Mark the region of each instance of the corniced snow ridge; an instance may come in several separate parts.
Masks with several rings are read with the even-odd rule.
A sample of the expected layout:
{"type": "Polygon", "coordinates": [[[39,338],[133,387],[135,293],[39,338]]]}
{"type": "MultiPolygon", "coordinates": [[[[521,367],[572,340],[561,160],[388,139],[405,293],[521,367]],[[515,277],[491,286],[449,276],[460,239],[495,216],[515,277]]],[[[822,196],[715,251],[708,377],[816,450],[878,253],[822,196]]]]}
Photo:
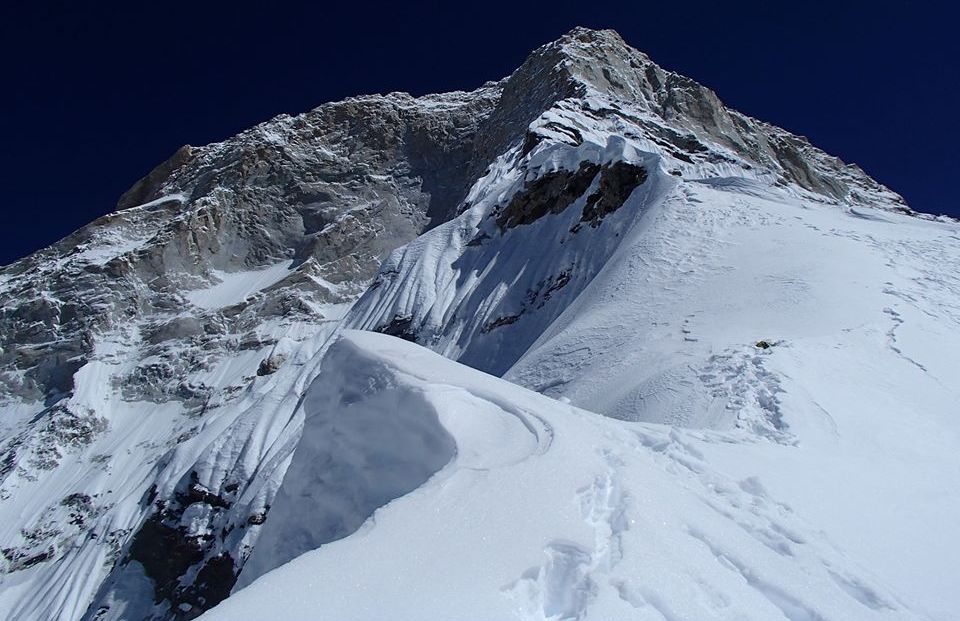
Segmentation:
{"type": "Polygon", "coordinates": [[[20,620],[217,619],[625,619],[952,620],[960,606],[954,580],[960,518],[960,224],[912,210],[894,192],[799,137],[725,107],[711,90],[654,64],[611,31],[576,30],[534,51],[514,74],[473,91],[414,97],[401,93],[357,97],[268,121],[219,144],[182,148],[123,195],[115,210],[47,248],[0,270],[0,617],[20,620]]]}

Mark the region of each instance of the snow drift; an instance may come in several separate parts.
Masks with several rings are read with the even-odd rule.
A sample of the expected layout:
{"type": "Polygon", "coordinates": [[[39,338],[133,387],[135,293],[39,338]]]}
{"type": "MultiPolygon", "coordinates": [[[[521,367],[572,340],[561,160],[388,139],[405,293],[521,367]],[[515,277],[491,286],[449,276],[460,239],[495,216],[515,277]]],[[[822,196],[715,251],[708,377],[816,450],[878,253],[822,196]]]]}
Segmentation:
{"type": "Polygon", "coordinates": [[[0,271],[0,614],[19,619],[189,621],[225,600],[213,617],[328,615],[333,618],[736,619],[954,618],[960,607],[952,568],[960,554],[960,491],[957,371],[960,366],[960,229],[954,220],[914,212],[892,191],[796,135],[728,109],[710,89],[660,67],[613,32],[579,28],[539,48],[511,76],[472,91],[414,97],[401,93],[356,97],[265,122],[219,144],[182,148],[123,195],[116,211],[0,271]],[[349,333],[323,358],[343,325],[401,337],[509,383],[386,338],[349,333]]]}
{"type": "MultiPolygon", "coordinates": [[[[328,352],[319,377],[306,393],[307,415],[303,435],[256,554],[285,560],[296,546],[306,553],[254,581],[202,618],[207,619],[313,619],[318,614],[340,620],[489,619],[923,619],[926,615],[903,601],[866,567],[808,520],[807,506],[790,504],[766,486],[777,478],[762,471],[746,477],[724,462],[742,450],[742,436],[685,432],[665,426],[615,421],[559,402],[458,364],[393,337],[347,331],[328,352]],[[406,495],[403,489],[427,479],[406,495]],[[371,514],[359,529],[357,518],[371,514]],[[285,531],[293,537],[278,546],[285,531]]],[[[797,448],[765,443],[798,468],[817,467],[812,454],[789,457],[797,448]]]]}

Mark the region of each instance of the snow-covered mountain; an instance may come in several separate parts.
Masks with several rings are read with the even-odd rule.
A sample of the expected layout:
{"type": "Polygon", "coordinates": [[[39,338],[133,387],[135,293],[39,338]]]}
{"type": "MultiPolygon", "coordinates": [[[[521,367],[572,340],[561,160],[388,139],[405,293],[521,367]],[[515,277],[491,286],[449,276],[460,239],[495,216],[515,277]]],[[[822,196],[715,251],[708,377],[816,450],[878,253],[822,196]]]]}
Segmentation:
{"type": "Polygon", "coordinates": [[[612,32],[577,29],[536,51],[510,77],[467,94],[365,96],[270,121],[219,144],[181,150],[125,193],[115,211],[52,246],[0,270],[0,399],[3,455],[0,470],[0,612],[16,619],[191,619],[210,609],[210,618],[461,619],[953,619],[960,605],[953,583],[960,517],[960,224],[913,211],[894,192],[790,133],[729,109],[707,88],[659,67],[612,32]]]}
{"type": "MultiPolygon", "coordinates": [[[[319,378],[306,393],[304,433],[250,565],[258,571],[279,565],[202,617],[209,620],[311,619],[319,613],[331,619],[790,619],[924,619],[923,607],[904,599],[880,568],[838,545],[809,496],[849,503],[835,488],[804,489],[791,485],[808,478],[811,486],[826,477],[809,469],[820,458],[834,457],[848,427],[865,422],[860,412],[839,411],[836,433],[819,420],[798,423],[797,431],[810,439],[810,448],[787,447],[748,435],[614,421],[446,360],[400,340],[366,332],[347,331],[326,356],[319,378]]],[[[876,445],[857,450],[851,441],[831,477],[844,477],[848,494],[860,497],[874,477],[849,478],[876,445]]],[[[912,560],[911,567],[937,568],[937,563],[912,560]]],[[[868,506],[862,515],[848,519],[871,522],[868,506]]],[[[938,566],[949,574],[950,559],[938,566]]],[[[949,588],[949,575],[939,586],[949,588]]]]}

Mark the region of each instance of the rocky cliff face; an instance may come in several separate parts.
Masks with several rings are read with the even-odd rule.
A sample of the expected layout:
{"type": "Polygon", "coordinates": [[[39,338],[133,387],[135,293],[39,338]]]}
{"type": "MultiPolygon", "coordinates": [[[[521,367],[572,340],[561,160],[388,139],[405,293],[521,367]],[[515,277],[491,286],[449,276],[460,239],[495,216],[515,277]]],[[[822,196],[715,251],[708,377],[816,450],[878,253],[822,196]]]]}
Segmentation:
{"type": "MultiPolygon", "coordinates": [[[[149,599],[171,615],[190,616],[226,596],[243,559],[234,543],[221,550],[223,531],[236,523],[254,530],[270,503],[266,496],[228,518],[210,515],[199,521],[225,521],[213,538],[178,522],[191,505],[224,515],[257,469],[268,479],[270,470],[253,457],[237,481],[212,481],[182,464],[167,491],[144,483],[164,470],[164,461],[219,413],[236,419],[253,381],[303,364],[290,350],[323,336],[370,280],[389,251],[450,217],[466,190],[475,136],[498,100],[499,86],[489,85],[474,92],[414,98],[405,94],[361,97],[326,105],[296,117],[280,116],[224,142],[198,148],[184,146],[121,197],[116,210],[48,248],[8,266],[0,274],[0,381],[3,403],[2,493],[11,509],[26,494],[52,494],[38,516],[8,525],[4,554],[7,573],[30,569],[42,583],[46,568],[77,555],[75,536],[96,537],[90,545],[109,549],[96,568],[99,575],[136,558],[154,585],[149,599]],[[138,509],[114,524],[119,505],[88,489],[106,484],[118,467],[138,480],[129,490],[138,509]],[[65,484],[84,489],[86,518],[71,519],[47,487],[65,484]],[[115,439],[126,427],[165,420],[131,447],[115,439]],[[137,450],[140,464],[115,465],[115,451],[137,450]],[[139,510],[152,517],[140,525],[139,510]]],[[[226,456],[218,447],[186,449],[189,463],[201,452],[234,468],[238,455],[226,456]]],[[[255,415],[291,417],[296,400],[278,409],[254,407],[255,415]]],[[[88,583],[70,606],[76,617],[93,594],[88,583]]]]}
{"type": "MultiPolygon", "coordinates": [[[[319,369],[317,359],[349,306],[374,282],[349,321],[462,354],[465,321],[477,343],[561,296],[581,290],[612,250],[629,196],[658,192],[678,178],[750,181],[838,208],[866,205],[911,213],[900,198],[862,173],[784,131],[726,108],[711,90],[659,67],[610,31],[576,30],[534,52],[509,78],[471,92],[414,97],[398,93],[348,99],[293,117],[283,115],[218,144],[182,148],[122,196],[116,209],[61,241],[0,270],[0,397],[3,406],[0,475],[4,584],[0,606],[22,619],[192,618],[227,596],[254,545],[300,431],[299,397],[319,369]],[[449,260],[482,272],[492,255],[484,249],[546,216],[562,214],[573,204],[577,212],[564,232],[581,240],[578,252],[548,266],[531,254],[529,299],[469,319],[406,286],[412,266],[396,255],[376,274],[391,251],[430,230],[449,260]]],[[[481,347],[469,361],[494,372],[504,372],[530,343],[518,341],[493,355],[481,347]]],[[[419,259],[420,281],[443,270],[419,259]]],[[[544,329],[564,308],[554,304],[541,318],[544,329]]]]}
{"type": "Polygon", "coordinates": [[[51,399],[71,391],[71,375],[91,355],[95,332],[149,314],[182,311],[183,292],[216,282],[215,269],[230,273],[287,262],[315,303],[343,301],[345,292],[334,292],[341,285],[354,292],[375,273],[384,254],[449,217],[470,182],[466,175],[478,126],[495,105],[500,90],[493,85],[469,94],[459,93],[416,99],[404,94],[358,98],[324,106],[297,117],[281,116],[226,141],[200,148],[183,147],[122,196],[115,211],[46,249],[3,269],[2,380],[7,390],[26,399],[51,399]]]}

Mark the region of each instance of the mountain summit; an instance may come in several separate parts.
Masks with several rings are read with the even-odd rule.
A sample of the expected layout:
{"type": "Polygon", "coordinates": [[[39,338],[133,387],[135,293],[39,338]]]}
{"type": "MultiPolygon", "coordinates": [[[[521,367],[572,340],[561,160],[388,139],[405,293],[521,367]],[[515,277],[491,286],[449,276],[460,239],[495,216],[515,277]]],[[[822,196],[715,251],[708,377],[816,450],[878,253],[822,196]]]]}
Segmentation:
{"type": "Polygon", "coordinates": [[[612,31],[578,28],[533,52],[511,76],[472,91],[414,97],[401,93],[354,97],[295,116],[282,115],[217,144],[180,149],[121,196],[116,209],[55,244],[0,270],[0,610],[5,617],[29,620],[340,618],[344,619],[947,619],[960,605],[951,581],[960,515],[956,371],[960,363],[960,228],[954,220],[913,212],[896,193],[793,134],[725,107],[712,90],[658,66],[612,31]]]}

